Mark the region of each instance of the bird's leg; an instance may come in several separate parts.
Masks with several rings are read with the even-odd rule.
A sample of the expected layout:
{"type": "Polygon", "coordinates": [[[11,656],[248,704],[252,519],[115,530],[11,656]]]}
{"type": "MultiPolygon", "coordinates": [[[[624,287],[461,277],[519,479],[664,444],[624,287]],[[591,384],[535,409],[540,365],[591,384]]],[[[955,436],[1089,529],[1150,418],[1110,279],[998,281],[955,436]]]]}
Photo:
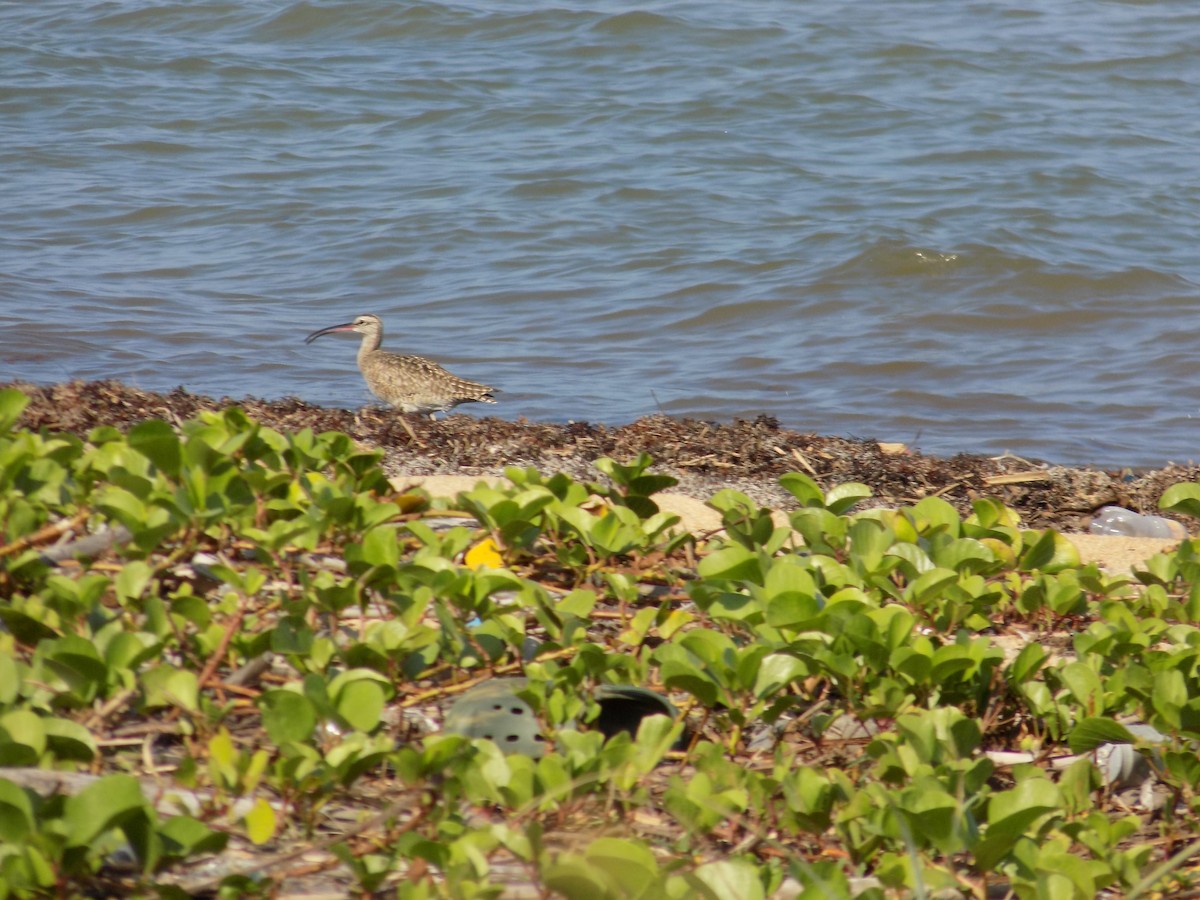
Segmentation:
{"type": "Polygon", "coordinates": [[[421,444],[412,428],[408,422],[405,414],[401,413],[399,416],[399,421],[410,437],[414,444],[421,444]]]}

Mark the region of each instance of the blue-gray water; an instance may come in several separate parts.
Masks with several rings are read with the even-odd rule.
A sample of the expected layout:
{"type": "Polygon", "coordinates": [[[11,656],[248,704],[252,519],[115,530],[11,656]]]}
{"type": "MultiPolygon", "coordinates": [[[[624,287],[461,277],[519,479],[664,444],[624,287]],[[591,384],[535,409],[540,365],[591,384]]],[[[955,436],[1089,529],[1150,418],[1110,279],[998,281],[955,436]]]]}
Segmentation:
{"type": "Polygon", "coordinates": [[[902,441],[932,453],[1008,451],[1068,463],[1150,466],[1200,457],[1200,379],[1195,378],[1200,305],[1200,4],[1174,2],[892,0],[546,4],[501,2],[40,0],[0,3],[0,380],[121,379],[141,387],[358,406],[370,399],[354,367],[355,338],[335,334],[305,347],[306,333],[368,311],[385,317],[387,348],[431,356],[458,374],[500,386],[501,404],[477,412],[550,421],[625,422],[654,411],[722,420],[768,413],[797,430],[902,441]]]}

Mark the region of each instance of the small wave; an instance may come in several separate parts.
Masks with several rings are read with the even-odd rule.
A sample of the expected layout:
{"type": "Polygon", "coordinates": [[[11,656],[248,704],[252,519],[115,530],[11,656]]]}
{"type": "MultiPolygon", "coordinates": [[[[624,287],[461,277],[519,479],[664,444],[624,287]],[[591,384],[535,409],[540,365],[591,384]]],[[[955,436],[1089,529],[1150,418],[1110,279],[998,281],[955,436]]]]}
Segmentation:
{"type": "Polygon", "coordinates": [[[509,189],[508,193],[515,198],[534,199],[557,198],[575,196],[598,189],[599,185],[592,182],[568,178],[541,178],[516,185],[509,189]]]}
{"type": "Polygon", "coordinates": [[[647,11],[635,10],[605,17],[593,25],[593,31],[619,36],[632,35],[642,35],[652,30],[677,28],[682,24],[679,19],[647,11]]]}
{"type": "Polygon", "coordinates": [[[824,282],[836,282],[885,279],[916,275],[925,276],[934,275],[962,264],[963,255],[962,251],[915,246],[901,241],[886,239],[877,241],[851,258],[822,272],[818,280],[824,282]]]}
{"type": "Polygon", "coordinates": [[[200,149],[191,145],[175,142],[148,140],[115,142],[100,145],[107,150],[111,150],[160,156],[176,156],[196,152],[200,149]]]}

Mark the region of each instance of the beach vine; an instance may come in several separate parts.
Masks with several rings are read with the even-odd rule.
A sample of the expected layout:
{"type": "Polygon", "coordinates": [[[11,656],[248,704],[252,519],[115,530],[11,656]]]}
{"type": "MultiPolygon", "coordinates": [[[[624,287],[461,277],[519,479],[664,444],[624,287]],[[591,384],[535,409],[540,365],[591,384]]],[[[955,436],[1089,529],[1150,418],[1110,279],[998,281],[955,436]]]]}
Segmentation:
{"type": "MultiPolygon", "coordinates": [[[[434,498],[385,476],[378,454],[340,433],[276,432],[234,407],[175,423],[157,419],[80,436],[18,428],[24,394],[0,392],[0,897],[271,895],[314,883],[352,896],[496,897],[526,889],[536,896],[680,898],[986,896],[1085,898],[1196,891],[1200,824],[1200,542],[1189,540],[1126,574],[1084,565],[1067,535],[1024,527],[1014,509],[981,497],[967,516],[934,495],[894,509],[874,504],[868,487],[791,473],[779,480],[794,503],[775,511],[732,489],[710,498],[723,523],[716,533],[689,533],[654,498],[675,483],[646,457],[598,461],[594,481],[520,467],[451,498],[434,498]],[[515,678],[511,702],[534,717],[542,751],[505,754],[503,742],[446,728],[446,708],[481,685],[515,678]],[[606,697],[645,698],[641,688],[670,701],[603,728],[606,697]]],[[[1162,506],[1180,514],[1200,514],[1200,483],[1169,489],[1162,506]]]]}

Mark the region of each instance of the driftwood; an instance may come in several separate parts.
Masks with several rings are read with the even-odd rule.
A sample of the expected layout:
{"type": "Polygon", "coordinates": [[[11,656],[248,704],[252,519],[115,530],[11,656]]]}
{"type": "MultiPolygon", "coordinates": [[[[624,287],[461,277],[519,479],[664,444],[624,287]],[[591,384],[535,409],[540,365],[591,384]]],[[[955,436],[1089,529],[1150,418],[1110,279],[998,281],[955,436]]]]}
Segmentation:
{"type": "Polygon", "coordinates": [[[46,563],[57,565],[66,560],[78,557],[94,557],[99,556],[115,544],[128,542],[132,536],[129,530],[124,525],[118,524],[112,527],[103,526],[94,533],[55,544],[42,552],[41,559],[46,563]]]}

